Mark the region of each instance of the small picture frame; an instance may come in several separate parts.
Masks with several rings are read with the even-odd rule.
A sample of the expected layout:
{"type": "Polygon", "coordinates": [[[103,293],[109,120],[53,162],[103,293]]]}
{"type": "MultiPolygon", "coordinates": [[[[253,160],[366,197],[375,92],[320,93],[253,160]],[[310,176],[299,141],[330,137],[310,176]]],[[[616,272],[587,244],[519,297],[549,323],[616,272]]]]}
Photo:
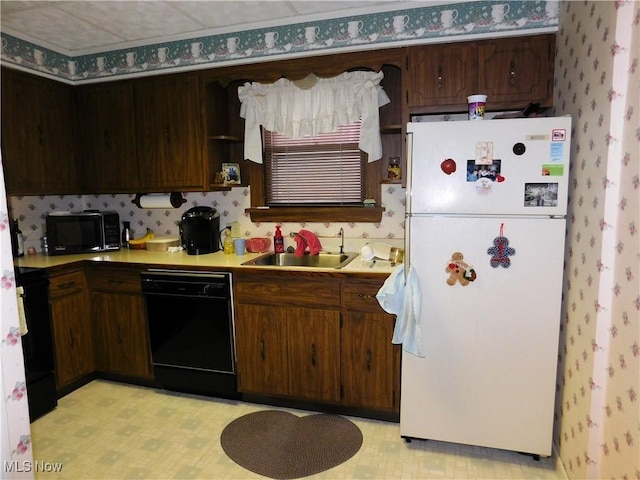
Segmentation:
{"type": "Polygon", "coordinates": [[[239,164],[235,163],[223,163],[222,166],[223,180],[225,184],[240,184],[241,180],[239,164]]]}

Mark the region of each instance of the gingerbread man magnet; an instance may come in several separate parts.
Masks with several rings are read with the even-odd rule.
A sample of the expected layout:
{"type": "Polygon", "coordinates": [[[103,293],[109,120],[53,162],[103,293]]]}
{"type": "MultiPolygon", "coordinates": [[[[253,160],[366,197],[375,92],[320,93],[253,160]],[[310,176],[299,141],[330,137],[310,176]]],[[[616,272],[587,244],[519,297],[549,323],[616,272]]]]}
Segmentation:
{"type": "Polygon", "coordinates": [[[467,286],[469,283],[474,281],[477,277],[475,270],[463,261],[464,255],[460,252],[454,252],[451,257],[451,259],[447,265],[445,272],[451,274],[447,280],[448,285],[452,286],[459,282],[463,286],[467,286]]]}

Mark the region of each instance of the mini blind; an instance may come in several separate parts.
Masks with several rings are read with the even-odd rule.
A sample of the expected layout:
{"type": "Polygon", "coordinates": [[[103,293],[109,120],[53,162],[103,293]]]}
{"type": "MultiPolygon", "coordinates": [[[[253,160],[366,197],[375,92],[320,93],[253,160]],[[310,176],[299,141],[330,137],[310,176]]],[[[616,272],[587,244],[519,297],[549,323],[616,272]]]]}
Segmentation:
{"type": "Polygon", "coordinates": [[[336,132],[294,139],[265,130],[263,135],[266,178],[267,204],[271,206],[286,205],[345,205],[362,204],[364,197],[364,173],[366,154],[358,148],[360,133],[360,122],[340,126],[336,132]]]}

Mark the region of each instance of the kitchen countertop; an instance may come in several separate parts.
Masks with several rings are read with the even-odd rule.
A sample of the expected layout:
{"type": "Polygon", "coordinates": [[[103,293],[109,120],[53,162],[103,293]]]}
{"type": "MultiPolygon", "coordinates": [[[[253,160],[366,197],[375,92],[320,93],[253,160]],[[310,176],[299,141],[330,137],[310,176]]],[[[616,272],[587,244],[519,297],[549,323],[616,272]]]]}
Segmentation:
{"type": "Polygon", "coordinates": [[[365,261],[359,256],[341,269],[323,269],[311,267],[292,267],[254,266],[242,266],[243,263],[263,255],[262,253],[247,253],[243,255],[225,254],[221,251],[215,253],[200,255],[188,255],[183,251],[174,253],[142,250],[121,249],[117,251],[89,254],[61,255],[49,256],[40,254],[28,255],[14,259],[15,265],[20,267],[49,268],[60,266],[82,261],[129,263],[135,264],[164,265],[169,267],[228,268],[240,269],[241,268],[266,269],[274,271],[323,271],[338,272],[343,271],[351,273],[373,273],[390,274],[394,269],[388,261],[379,260],[374,263],[365,261]]]}

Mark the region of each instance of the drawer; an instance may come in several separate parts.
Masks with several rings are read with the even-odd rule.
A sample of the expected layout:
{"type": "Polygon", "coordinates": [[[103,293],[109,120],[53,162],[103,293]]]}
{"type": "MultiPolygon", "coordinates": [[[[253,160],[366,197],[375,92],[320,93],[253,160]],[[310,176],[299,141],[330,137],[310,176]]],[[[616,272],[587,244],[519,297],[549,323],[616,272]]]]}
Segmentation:
{"type": "Polygon", "coordinates": [[[92,290],[98,290],[110,292],[118,291],[120,292],[141,293],[141,284],[140,271],[126,268],[115,268],[91,267],[89,270],[89,282],[92,290]]]}
{"type": "Polygon", "coordinates": [[[346,281],[343,287],[343,306],[350,309],[375,313],[380,313],[384,312],[377,301],[376,295],[384,283],[380,281],[362,281],[352,282],[346,281]]]}
{"type": "Polygon", "coordinates": [[[332,278],[322,279],[314,279],[283,276],[282,277],[268,276],[259,276],[236,278],[234,293],[236,297],[236,301],[240,303],[249,303],[265,305],[307,307],[340,307],[340,282],[332,278]]]}
{"type": "Polygon", "coordinates": [[[86,283],[85,276],[83,271],[75,271],[60,275],[51,277],[50,276],[49,294],[51,298],[56,298],[86,290],[86,283]]]}

